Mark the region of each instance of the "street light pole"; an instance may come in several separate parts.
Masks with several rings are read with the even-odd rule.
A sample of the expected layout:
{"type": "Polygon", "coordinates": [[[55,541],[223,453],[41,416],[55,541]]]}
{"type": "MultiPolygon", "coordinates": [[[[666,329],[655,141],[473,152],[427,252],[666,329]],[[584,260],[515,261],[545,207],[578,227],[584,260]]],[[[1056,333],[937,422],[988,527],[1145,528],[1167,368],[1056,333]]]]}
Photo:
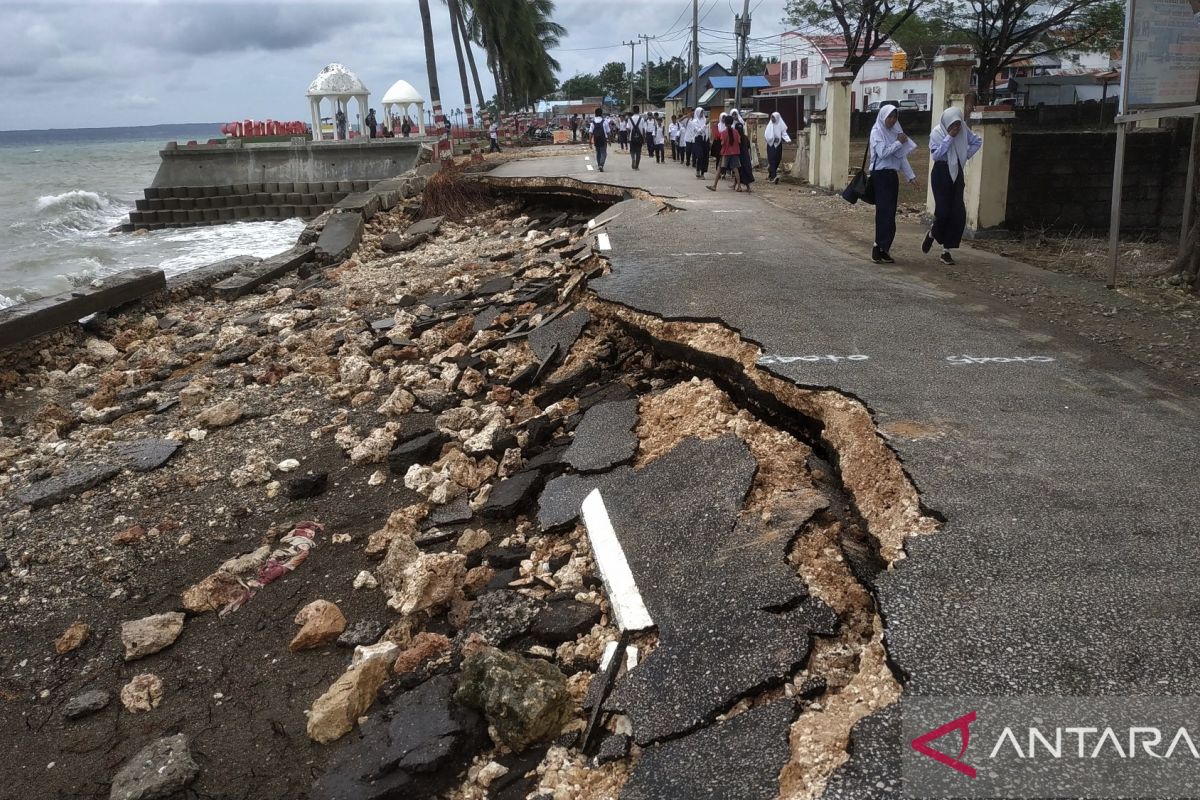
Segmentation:
{"type": "Polygon", "coordinates": [[[645,40],[645,96],[647,105],[650,105],[650,76],[649,41],[658,37],[640,34],[639,33],[638,38],[645,40]]]}
{"type": "Polygon", "coordinates": [[[742,79],[744,72],[750,26],[749,5],[749,0],[745,0],[743,14],[737,18],[736,25],[739,36],[738,61],[735,89],[735,108],[740,114],[742,97],[742,79]]]}
{"type": "Polygon", "coordinates": [[[631,47],[631,54],[629,76],[629,100],[628,107],[632,107],[634,94],[634,81],[635,63],[634,65],[635,53],[634,49],[638,41],[622,42],[622,45],[627,45],[631,47]]]}

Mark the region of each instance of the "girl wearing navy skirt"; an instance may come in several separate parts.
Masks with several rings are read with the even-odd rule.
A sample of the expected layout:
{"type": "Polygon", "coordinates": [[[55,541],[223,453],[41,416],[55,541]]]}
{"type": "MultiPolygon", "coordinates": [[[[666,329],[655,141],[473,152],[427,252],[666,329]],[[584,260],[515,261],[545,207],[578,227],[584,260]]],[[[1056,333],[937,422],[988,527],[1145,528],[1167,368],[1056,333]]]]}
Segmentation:
{"type": "Polygon", "coordinates": [[[915,183],[915,174],[907,160],[907,155],[917,148],[904,132],[898,120],[898,108],[889,104],[880,109],[870,136],[871,172],[870,177],[875,192],[875,242],[870,255],[874,263],[895,263],[889,253],[895,238],[900,174],[910,183],[915,183]]]}
{"type": "Polygon", "coordinates": [[[951,266],[955,264],[950,251],[959,247],[966,224],[966,211],[964,199],[964,175],[966,162],[977,153],[982,145],[982,139],[967,128],[962,110],[951,106],[942,115],[938,126],[932,130],[929,145],[932,161],[931,186],[935,201],[934,223],[922,242],[922,252],[929,253],[935,241],[943,246],[940,262],[951,266]]]}

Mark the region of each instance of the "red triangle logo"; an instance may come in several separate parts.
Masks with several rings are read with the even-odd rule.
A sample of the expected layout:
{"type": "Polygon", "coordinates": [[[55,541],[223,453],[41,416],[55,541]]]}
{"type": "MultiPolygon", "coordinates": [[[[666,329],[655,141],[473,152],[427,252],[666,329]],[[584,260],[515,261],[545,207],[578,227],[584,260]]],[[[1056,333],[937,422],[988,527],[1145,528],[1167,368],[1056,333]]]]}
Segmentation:
{"type": "Polygon", "coordinates": [[[976,720],[977,713],[973,711],[928,732],[912,740],[911,746],[918,752],[973,779],[976,778],[976,769],[960,760],[968,748],[970,734],[969,725],[976,720]],[[930,747],[929,743],[955,731],[959,732],[961,737],[961,746],[957,758],[930,747]]]}

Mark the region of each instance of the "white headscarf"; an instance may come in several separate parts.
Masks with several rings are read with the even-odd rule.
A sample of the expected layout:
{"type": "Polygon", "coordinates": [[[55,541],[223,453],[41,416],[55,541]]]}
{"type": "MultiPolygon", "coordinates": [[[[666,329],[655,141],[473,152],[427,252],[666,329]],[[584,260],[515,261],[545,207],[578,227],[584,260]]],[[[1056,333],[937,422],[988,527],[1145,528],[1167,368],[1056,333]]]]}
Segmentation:
{"type": "Polygon", "coordinates": [[[961,109],[953,106],[945,110],[941,116],[939,124],[930,132],[930,148],[937,148],[947,138],[951,139],[947,162],[952,181],[957,180],[961,166],[965,164],[968,158],[970,132],[965,120],[961,109]],[[959,122],[962,126],[957,136],[950,138],[949,129],[955,122],[959,122]]]}
{"type": "Polygon", "coordinates": [[[704,108],[697,107],[694,111],[693,118],[689,124],[689,131],[692,135],[693,142],[697,138],[708,139],[707,125],[704,118],[704,108]]]}
{"type": "Polygon", "coordinates": [[[764,136],[767,143],[774,146],[780,144],[784,141],[790,141],[787,132],[787,128],[779,112],[773,112],[769,121],[765,127],[764,136]]]}
{"type": "Polygon", "coordinates": [[[888,104],[881,107],[878,112],[872,131],[871,138],[872,142],[878,141],[888,146],[897,141],[899,134],[903,132],[899,120],[889,129],[885,123],[886,119],[893,113],[898,111],[897,106],[888,104]]]}

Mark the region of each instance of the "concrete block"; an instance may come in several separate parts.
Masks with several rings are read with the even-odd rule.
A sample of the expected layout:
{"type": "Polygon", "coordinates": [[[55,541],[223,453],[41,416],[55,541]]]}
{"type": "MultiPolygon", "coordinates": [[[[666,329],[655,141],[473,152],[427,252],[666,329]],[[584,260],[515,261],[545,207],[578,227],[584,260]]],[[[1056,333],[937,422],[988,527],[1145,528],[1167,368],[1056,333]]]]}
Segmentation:
{"type": "Polygon", "coordinates": [[[317,241],[314,255],[321,264],[333,264],[346,259],[360,243],[364,226],[364,221],[361,213],[347,212],[331,214],[317,241]]]}
{"type": "Polygon", "coordinates": [[[281,206],[275,205],[271,205],[264,207],[265,215],[266,219],[274,220],[282,218],[281,206]]]}
{"type": "Polygon", "coordinates": [[[219,215],[220,209],[207,208],[202,210],[203,220],[214,222],[221,220],[219,215]]]}
{"type": "Polygon", "coordinates": [[[280,191],[278,182],[264,182],[262,192],[275,193],[280,191]]]}
{"type": "Polygon", "coordinates": [[[204,187],[198,186],[191,186],[187,187],[184,187],[184,197],[193,198],[202,197],[204,192],[204,187]]]}
{"type": "Polygon", "coordinates": [[[357,192],[366,192],[369,188],[369,182],[364,180],[357,180],[353,182],[352,191],[357,192]]]}
{"type": "Polygon", "coordinates": [[[161,190],[158,188],[151,187],[144,189],[144,198],[148,200],[153,199],[162,199],[161,190]]]}
{"type": "Polygon", "coordinates": [[[272,198],[270,193],[260,191],[254,194],[254,198],[251,204],[254,205],[267,205],[273,202],[272,198]]]}
{"type": "Polygon", "coordinates": [[[212,185],[202,187],[202,197],[208,198],[216,196],[220,193],[220,187],[213,185],[212,185]]]}
{"type": "Polygon", "coordinates": [[[172,210],[180,208],[180,200],[173,197],[170,197],[163,199],[163,209],[172,210]]]}
{"type": "Polygon", "coordinates": [[[295,205],[289,204],[286,204],[276,207],[279,213],[279,218],[284,219],[290,219],[298,216],[295,205]]]}
{"type": "Polygon", "coordinates": [[[288,250],[266,259],[253,267],[241,270],[236,274],[214,285],[213,290],[219,298],[230,300],[242,296],[263,284],[273,280],[292,270],[299,268],[302,264],[311,259],[315,249],[310,245],[297,245],[288,250]]]}
{"type": "Polygon", "coordinates": [[[146,211],[150,210],[149,200],[145,199],[135,199],[135,207],[137,211],[146,211]]]}
{"type": "Polygon", "coordinates": [[[203,210],[208,210],[212,208],[212,199],[208,197],[203,197],[195,199],[195,208],[203,210]]]}
{"type": "Polygon", "coordinates": [[[233,184],[232,187],[231,194],[238,195],[245,195],[250,191],[247,184],[233,184]]]}
{"type": "Polygon", "coordinates": [[[178,223],[183,223],[188,221],[188,210],[176,209],[171,212],[172,216],[172,221],[178,223]]]}
{"type": "Polygon", "coordinates": [[[293,182],[279,182],[277,191],[281,192],[286,194],[295,191],[293,182]]]}
{"type": "Polygon", "coordinates": [[[164,223],[158,222],[151,222],[143,226],[147,229],[152,231],[159,230],[165,228],[164,223]]]}
{"type": "Polygon", "coordinates": [[[194,294],[243,270],[254,268],[260,264],[262,259],[247,255],[241,255],[208,264],[168,278],[165,287],[172,293],[194,294]]]}
{"type": "Polygon", "coordinates": [[[223,185],[218,187],[217,196],[225,196],[230,195],[234,193],[232,185],[223,185]]]}
{"type": "Polygon", "coordinates": [[[203,211],[194,208],[187,211],[187,221],[192,222],[198,222],[204,220],[203,211]]]}
{"type": "Polygon", "coordinates": [[[322,184],[323,189],[322,190],[326,192],[335,192],[339,191],[338,183],[335,181],[324,181],[322,184]]]}
{"type": "Polygon", "coordinates": [[[338,181],[336,189],[338,191],[346,193],[350,193],[354,191],[354,181],[338,181]]]}
{"type": "Polygon", "coordinates": [[[304,193],[300,195],[300,200],[297,202],[307,205],[311,205],[317,203],[317,195],[310,193],[304,193]]]}
{"type": "Polygon", "coordinates": [[[90,314],[111,309],[162,290],[166,285],[164,271],[147,268],[139,268],[122,272],[102,279],[99,286],[86,286],[48,297],[0,309],[0,348],[10,346],[70,324],[90,314]]]}
{"type": "Polygon", "coordinates": [[[297,205],[293,207],[294,211],[294,216],[304,219],[309,219],[313,216],[311,208],[309,205],[297,205]]]}
{"type": "Polygon", "coordinates": [[[222,221],[234,221],[236,209],[227,207],[224,208],[218,209],[219,215],[219,219],[222,221]]]}
{"type": "Polygon", "coordinates": [[[440,164],[436,162],[432,162],[430,163],[422,164],[416,168],[415,172],[418,177],[427,179],[437,173],[440,168],[440,164]]]}
{"type": "Polygon", "coordinates": [[[162,199],[158,198],[152,198],[147,200],[149,210],[155,211],[162,210],[164,207],[162,199]]]}
{"type": "Polygon", "coordinates": [[[231,210],[234,212],[234,218],[238,220],[245,220],[250,218],[251,207],[246,205],[241,205],[231,210]]]}
{"type": "Polygon", "coordinates": [[[324,205],[328,205],[334,203],[334,194],[330,191],[321,191],[316,196],[316,202],[324,205]]]}
{"type": "Polygon", "coordinates": [[[287,192],[284,197],[284,204],[296,205],[302,202],[301,198],[301,194],[293,192],[287,192]]]}
{"type": "Polygon", "coordinates": [[[357,212],[365,219],[371,219],[380,210],[380,200],[377,194],[369,192],[350,194],[337,203],[336,207],[343,212],[357,212]]]}

